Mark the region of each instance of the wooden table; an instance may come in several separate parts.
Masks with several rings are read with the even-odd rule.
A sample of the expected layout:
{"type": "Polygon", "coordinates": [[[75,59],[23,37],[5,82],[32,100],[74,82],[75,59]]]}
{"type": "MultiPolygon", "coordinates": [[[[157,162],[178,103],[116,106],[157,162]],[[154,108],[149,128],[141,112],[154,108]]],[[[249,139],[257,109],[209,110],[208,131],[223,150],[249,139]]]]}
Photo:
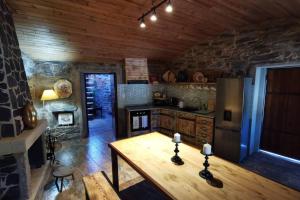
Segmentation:
{"type": "Polygon", "coordinates": [[[213,199],[241,199],[245,200],[268,199],[278,199],[282,200],[293,199],[300,199],[300,192],[294,190],[246,170],[236,165],[215,156],[209,158],[210,167],[209,169],[215,177],[223,182],[223,188],[217,188],[210,185],[198,175],[199,171],[203,169],[204,157],[200,154],[199,150],[183,143],[179,145],[179,155],[186,164],[179,166],[175,165],[169,160],[174,154],[173,150],[175,146],[169,137],[163,135],[157,132],[152,133],[127,139],[117,141],[109,144],[112,151],[113,185],[117,191],[119,190],[118,171],[118,166],[117,155],[123,159],[142,176],[153,184],[165,194],[172,199],[186,200],[213,199]]]}

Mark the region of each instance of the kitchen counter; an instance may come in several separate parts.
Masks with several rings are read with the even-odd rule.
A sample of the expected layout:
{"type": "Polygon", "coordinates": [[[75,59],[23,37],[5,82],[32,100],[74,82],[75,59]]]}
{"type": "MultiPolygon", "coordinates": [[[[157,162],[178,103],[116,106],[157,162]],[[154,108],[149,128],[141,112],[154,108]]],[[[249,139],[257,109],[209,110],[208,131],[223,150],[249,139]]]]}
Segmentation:
{"type": "Polygon", "coordinates": [[[164,109],[176,111],[180,112],[191,113],[200,116],[204,117],[213,118],[215,117],[215,113],[213,112],[207,113],[200,113],[196,111],[187,111],[174,106],[163,106],[145,105],[139,105],[135,106],[128,106],[126,107],[127,111],[131,111],[146,110],[160,109],[164,109]]]}

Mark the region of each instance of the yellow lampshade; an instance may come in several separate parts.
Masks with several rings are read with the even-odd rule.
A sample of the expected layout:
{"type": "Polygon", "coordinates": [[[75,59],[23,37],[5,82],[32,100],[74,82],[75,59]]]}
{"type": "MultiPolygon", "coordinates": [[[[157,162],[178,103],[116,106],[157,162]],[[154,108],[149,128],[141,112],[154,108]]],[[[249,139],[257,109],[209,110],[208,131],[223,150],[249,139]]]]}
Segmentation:
{"type": "Polygon", "coordinates": [[[58,97],[54,90],[52,89],[47,89],[49,90],[44,90],[41,98],[42,101],[53,100],[58,99],[58,97]]]}

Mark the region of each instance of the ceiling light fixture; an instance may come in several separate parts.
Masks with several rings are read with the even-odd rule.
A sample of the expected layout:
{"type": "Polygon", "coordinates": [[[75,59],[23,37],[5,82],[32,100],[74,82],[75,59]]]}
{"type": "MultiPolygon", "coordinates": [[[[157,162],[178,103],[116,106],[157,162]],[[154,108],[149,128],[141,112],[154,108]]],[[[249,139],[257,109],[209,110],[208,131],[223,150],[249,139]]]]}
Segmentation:
{"type": "Polygon", "coordinates": [[[142,28],[146,28],[146,25],[144,21],[144,16],[142,19],[141,17],[140,24],[141,29],[142,28]]]}
{"type": "Polygon", "coordinates": [[[157,21],[157,17],[155,9],[154,9],[152,14],[150,18],[152,22],[153,20],[153,22],[157,21]]]}
{"type": "Polygon", "coordinates": [[[165,12],[171,13],[173,10],[172,3],[171,5],[171,0],[168,0],[168,2],[165,10],[167,11],[165,12]]]}
{"type": "Polygon", "coordinates": [[[171,13],[173,10],[172,3],[171,5],[171,0],[162,0],[156,5],[154,5],[154,1],[152,1],[152,8],[146,12],[140,17],[138,19],[139,23],[140,21],[140,26],[141,28],[145,28],[146,27],[145,20],[144,22],[145,17],[149,15],[150,14],[151,14],[150,19],[150,20],[154,22],[157,21],[157,15],[156,13],[157,9],[165,3],[167,3],[166,9],[165,7],[166,12],[171,13]]]}

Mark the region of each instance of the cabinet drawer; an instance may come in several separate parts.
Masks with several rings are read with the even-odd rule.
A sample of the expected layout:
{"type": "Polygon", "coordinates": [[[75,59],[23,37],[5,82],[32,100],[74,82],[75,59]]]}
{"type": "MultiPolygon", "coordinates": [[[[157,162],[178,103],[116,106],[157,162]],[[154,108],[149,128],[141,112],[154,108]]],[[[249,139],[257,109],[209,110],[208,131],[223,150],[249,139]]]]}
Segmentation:
{"type": "Polygon", "coordinates": [[[195,115],[191,113],[178,112],[177,115],[177,117],[187,119],[195,120],[196,119],[196,115],[195,115]]]}
{"type": "Polygon", "coordinates": [[[176,112],[171,110],[163,109],[161,109],[160,112],[160,114],[164,115],[175,116],[175,114],[176,112]]]}
{"type": "Polygon", "coordinates": [[[204,117],[199,117],[199,115],[196,119],[197,123],[200,123],[202,125],[213,126],[213,119],[204,117]]]}
{"type": "Polygon", "coordinates": [[[197,122],[196,128],[196,132],[207,133],[208,134],[212,134],[213,130],[213,127],[212,126],[202,125],[198,123],[197,122]]]}

